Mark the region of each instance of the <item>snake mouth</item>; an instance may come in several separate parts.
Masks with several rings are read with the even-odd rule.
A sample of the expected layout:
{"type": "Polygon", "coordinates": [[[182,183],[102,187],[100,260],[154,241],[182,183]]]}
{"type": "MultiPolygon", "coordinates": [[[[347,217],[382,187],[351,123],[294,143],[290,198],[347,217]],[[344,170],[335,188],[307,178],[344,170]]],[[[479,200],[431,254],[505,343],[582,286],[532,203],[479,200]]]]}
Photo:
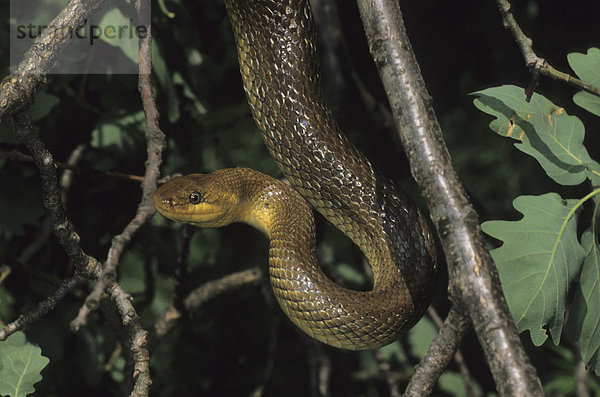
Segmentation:
{"type": "Polygon", "coordinates": [[[224,211],[206,212],[202,213],[184,212],[175,212],[166,210],[157,206],[158,212],[167,218],[173,221],[188,223],[200,226],[210,222],[216,218],[218,218],[224,214],[224,211]]]}
{"type": "Polygon", "coordinates": [[[196,211],[175,211],[172,206],[164,205],[167,203],[155,203],[155,206],[158,212],[165,217],[173,221],[195,224],[195,225],[202,226],[222,216],[226,211],[204,211],[200,212],[196,211]]]}
{"type": "Polygon", "coordinates": [[[186,222],[200,226],[208,226],[208,224],[216,219],[220,218],[226,212],[222,211],[213,211],[209,212],[196,213],[196,212],[185,214],[180,214],[183,222],[186,222]]]}

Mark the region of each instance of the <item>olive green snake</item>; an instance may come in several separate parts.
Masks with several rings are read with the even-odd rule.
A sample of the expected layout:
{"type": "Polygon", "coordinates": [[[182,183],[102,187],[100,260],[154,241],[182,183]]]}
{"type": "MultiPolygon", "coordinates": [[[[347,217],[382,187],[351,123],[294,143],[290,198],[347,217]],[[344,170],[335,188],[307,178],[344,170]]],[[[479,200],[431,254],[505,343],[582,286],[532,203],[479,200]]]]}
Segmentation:
{"type": "Polygon", "coordinates": [[[329,345],[352,350],[373,349],[390,343],[419,320],[430,303],[434,288],[436,271],[435,246],[424,217],[412,201],[390,181],[375,171],[367,159],[351,145],[341,132],[323,98],[319,74],[314,29],[310,8],[306,0],[226,0],[226,6],[235,36],[243,84],[252,113],[270,153],[289,182],[282,182],[250,169],[240,168],[218,170],[210,174],[194,174],[173,179],[158,189],[154,196],[157,211],[170,219],[205,227],[218,227],[234,222],[246,222],[263,231],[269,237],[269,274],[274,293],[283,312],[302,330],[314,338],[329,345]],[[302,197],[361,248],[372,269],[374,286],[368,291],[356,291],[344,288],[330,280],[319,267],[315,247],[315,227],[311,210],[302,197]]]}

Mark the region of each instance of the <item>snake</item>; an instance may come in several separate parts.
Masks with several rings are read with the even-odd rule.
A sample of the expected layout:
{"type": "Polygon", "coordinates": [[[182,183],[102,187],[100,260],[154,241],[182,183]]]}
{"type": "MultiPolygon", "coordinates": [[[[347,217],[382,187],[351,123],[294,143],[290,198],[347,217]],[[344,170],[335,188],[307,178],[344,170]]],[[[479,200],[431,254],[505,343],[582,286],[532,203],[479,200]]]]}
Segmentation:
{"type": "Polygon", "coordinates": [[[269,240],[269,277],[276,300],[286,316],[306,334],[328,345],[349,350],[371,350],[389,344],[417,323],[431,303],[437,272],[435,242],[425,218],[414,202],[388,178],[374,169],[366,157],[353,146],[342,132],[325,101],[320,79],[315,27],[308,0],[226,0],[225,4],[234,33],[243,85],[252,115],[270,154],[286,178],[286,182],[247,168],[232,168],[174,178],[159,188],[153,195],[156,210],[169,219],[202,227],[220,227],[235,222],[245,222],[262,231],[269,240]],[[331,280],[320,267],[316,249],[315,224],[312,208],[320,213],[359,247],[369,263],[372,273],[372,287],[365,292],[343,287],[331,280]]]}

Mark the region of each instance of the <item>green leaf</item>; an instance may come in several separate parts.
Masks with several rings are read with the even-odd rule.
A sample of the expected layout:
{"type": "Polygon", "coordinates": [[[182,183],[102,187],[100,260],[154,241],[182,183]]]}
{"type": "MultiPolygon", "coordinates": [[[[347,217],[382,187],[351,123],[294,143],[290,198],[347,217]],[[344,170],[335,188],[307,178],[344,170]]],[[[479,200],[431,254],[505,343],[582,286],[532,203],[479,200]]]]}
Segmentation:
{"type": "MultiPolygon", "coordinates": [[[[440,376],[438,384],[440,389],[446,393],[452,396],[467,396],[467,391],[465,383],[465,379],[460,374],[455,372],[446,371],[440,376]]],[[[480,393],[475,395],[481,395],[480,393]]],[[[481,392],[481,390],[478,391],[481,392]]]]}
{"type": "MultiPolygon", "coordinates": [[[[600,49],[596,48],[590,48],[586,54],[578,53],[572,53],[568,54],[567,58],[570,65],[580,79],[599,88],[600,86],[600,49]]],[[[580,91],[574,95],[573,100],[576,104],[593,114],[600,116],[600,97],[584,91],[580,91]]]]}
{"type": "Polygon", "coordinates": [[[10,186],[11,188],[3,188],[0,192],[0,236],[6,238],[13,235],[25,236],[26,232],[25,225],[38,225],[41,217],[44,215],[44,210],[40,201],[40,187],[29,183],[23,183],[24,180],[22,176],[6,176],[0,175],[0,186],[10,186]]]}
{"type": "Polygon", "coordinates": [[[172,124],[178,121],[181,115],[180,109],[179,98],[171,74],[170,70],[163,55],[163,52],[154,40],[152,43],[152,59],[153,71],[162,89],[165,91],[166,95],[168,111],[168,119],[172,124]]]}
{"type": "Polygon", "coordinates": [[[519,140],[515,147],[535,158],[551,178],[562,185],[575,185],[584,181],[587,176],[586,171],[592,170],[600,176],[600,164],[591,159],[583,143],[585,131],[582,122],[576,117],[567,115],[565,110],[557,106],[541,95],[535,93],[528,104],[525,100],[524,89],[511,85],[491,88],[474,93],[479,97],[474,100],[474,105],[482,111],[497,117],[490,124],[490,128],[499,135],[519,140]]]}
{"type": "Polygon", "coordinates": [[[183,95],[191,101],[194,105],[195,110],[197,111],[198,115],[203,115],[207,113],[207,109],[201,102],[194,92],[193,90],[187,82],[179,72],[174,72],[172,80],[173,84],[181,86],[183,89],[183,95]]]}
{"type": "Polygon", "coordinates": [[[0,395],[14,397],[23,397],[35,391],[34,384],[38,382],[42,379],[40,372],[49,362],[48,358],[42,356],[40,348],[26,341],[25,336],[22,332],[17,332],[9,337],[4,341],[0,343],[0,395]]]}
{"type": "Polygon", "coordinates": [[[358,285],[365,283],[366,279],[364,275],[352,266],[345,263],[341,263],[336,266],[336,273],[345,280],[358,285]]]}
{"type": "Polygon", "coordinates": [[[586,110],[595,115],[600,116],[600,97],[584,91],[580,91],[573,96],[573,101],[579,106],[586,110]]]}
{"type": "Polygon", "coordinates": [[[95,148],[105,148],[113,146],[117,147],[122,150],[135,145],[135,139],[134,134],[140,135],[144,127],[144,115],[143,110],[133,114],[128,114],[115,120],[101,121],[92,132],[91,146],[95,148]]]}
{"type": "MultiPolygon", "coordinates": [[[[585,363],[600,374],[600,289],[599,285],[600,277],[600,248],[597,242],[597,237],[594,232],[597,223],[593,222],[592,226],[583,233],[581,241],[586,254],[580,277],[580,281],[573,300],[566,329],[567,336],[573,341],[579,342],[581,356],[585,363]]],[[[593,219],[596,219],[598,207],[597,203],[593,219]]]]}
{"type": "Polygon", "coordinates": [[[60,99],[56,96],[48,94],[42,91],[41,91],[36,95],[34,104],[30,107],[30,114],[33,121],[36,121],[48,115],[52,110],[52,109],[60,103],[60,99]]]}
{"type": "Polygon", "coordinates": [[[100,39],[110,45],[121,49],[124,55],[136,65],[139,63],[138,47],[138,40],[137,35],[123,34],[119,30],[123,27],[129,27],[131,24],[130,18],[126,17],[118,8],[114,8],[105,13],[98,25],[98,26],[102,27],[105,34],[100,35],[100,39]]]}
{"type": "Polygon", "coordinates": [[[580,53],[571,53],[567,55],[567,59],[572,69],[573,69],[580,79],[590,84],[600,87],[600,49],[591,47],[586,54],[580,53]]]}
{"type": "Polygon", "coordinates": [[[569,286],[579,272],[585,253],[577,239],[576,211],[585,200],[563,200],[556,192],[539,196],[518,196],[513,203],[514,208],[524,215],[520,221],[492,221],[483,223],[482,228],[484,232],[502,241],[504,245],[490,252],[497,264],[502,284],[509,307],[519,331],[529,330],[534,344],[539,346],[547,339],[546,328],[556,344],[560,341],[565,313],[565,302],[569,286]]]}
{"type": "Polygon", "coordinates": [[[408,337],[411,353],[415,356],[420,358],[424,357],[431,343],[437,334],[438,330],[428,316],[424,316],[409,332],[408,337]]]}

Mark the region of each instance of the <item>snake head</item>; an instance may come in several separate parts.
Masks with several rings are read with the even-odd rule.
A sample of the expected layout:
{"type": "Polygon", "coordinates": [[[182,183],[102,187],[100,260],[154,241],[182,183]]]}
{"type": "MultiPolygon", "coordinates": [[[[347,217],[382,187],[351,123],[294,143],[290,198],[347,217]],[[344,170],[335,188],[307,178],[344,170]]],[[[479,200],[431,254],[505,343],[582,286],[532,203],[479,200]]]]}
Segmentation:
{"type": "Polygon", "coordinates": [[[224,226],[234,221],[238,197],[231,190],[231,186],[222,182],[223,181],[214,174],[192,174],[182,177],[177,177],[164,184],[152,195],[157,211],[167,218],[174,221],[190,223],[200,227],[217,227],[224,226]]]}

